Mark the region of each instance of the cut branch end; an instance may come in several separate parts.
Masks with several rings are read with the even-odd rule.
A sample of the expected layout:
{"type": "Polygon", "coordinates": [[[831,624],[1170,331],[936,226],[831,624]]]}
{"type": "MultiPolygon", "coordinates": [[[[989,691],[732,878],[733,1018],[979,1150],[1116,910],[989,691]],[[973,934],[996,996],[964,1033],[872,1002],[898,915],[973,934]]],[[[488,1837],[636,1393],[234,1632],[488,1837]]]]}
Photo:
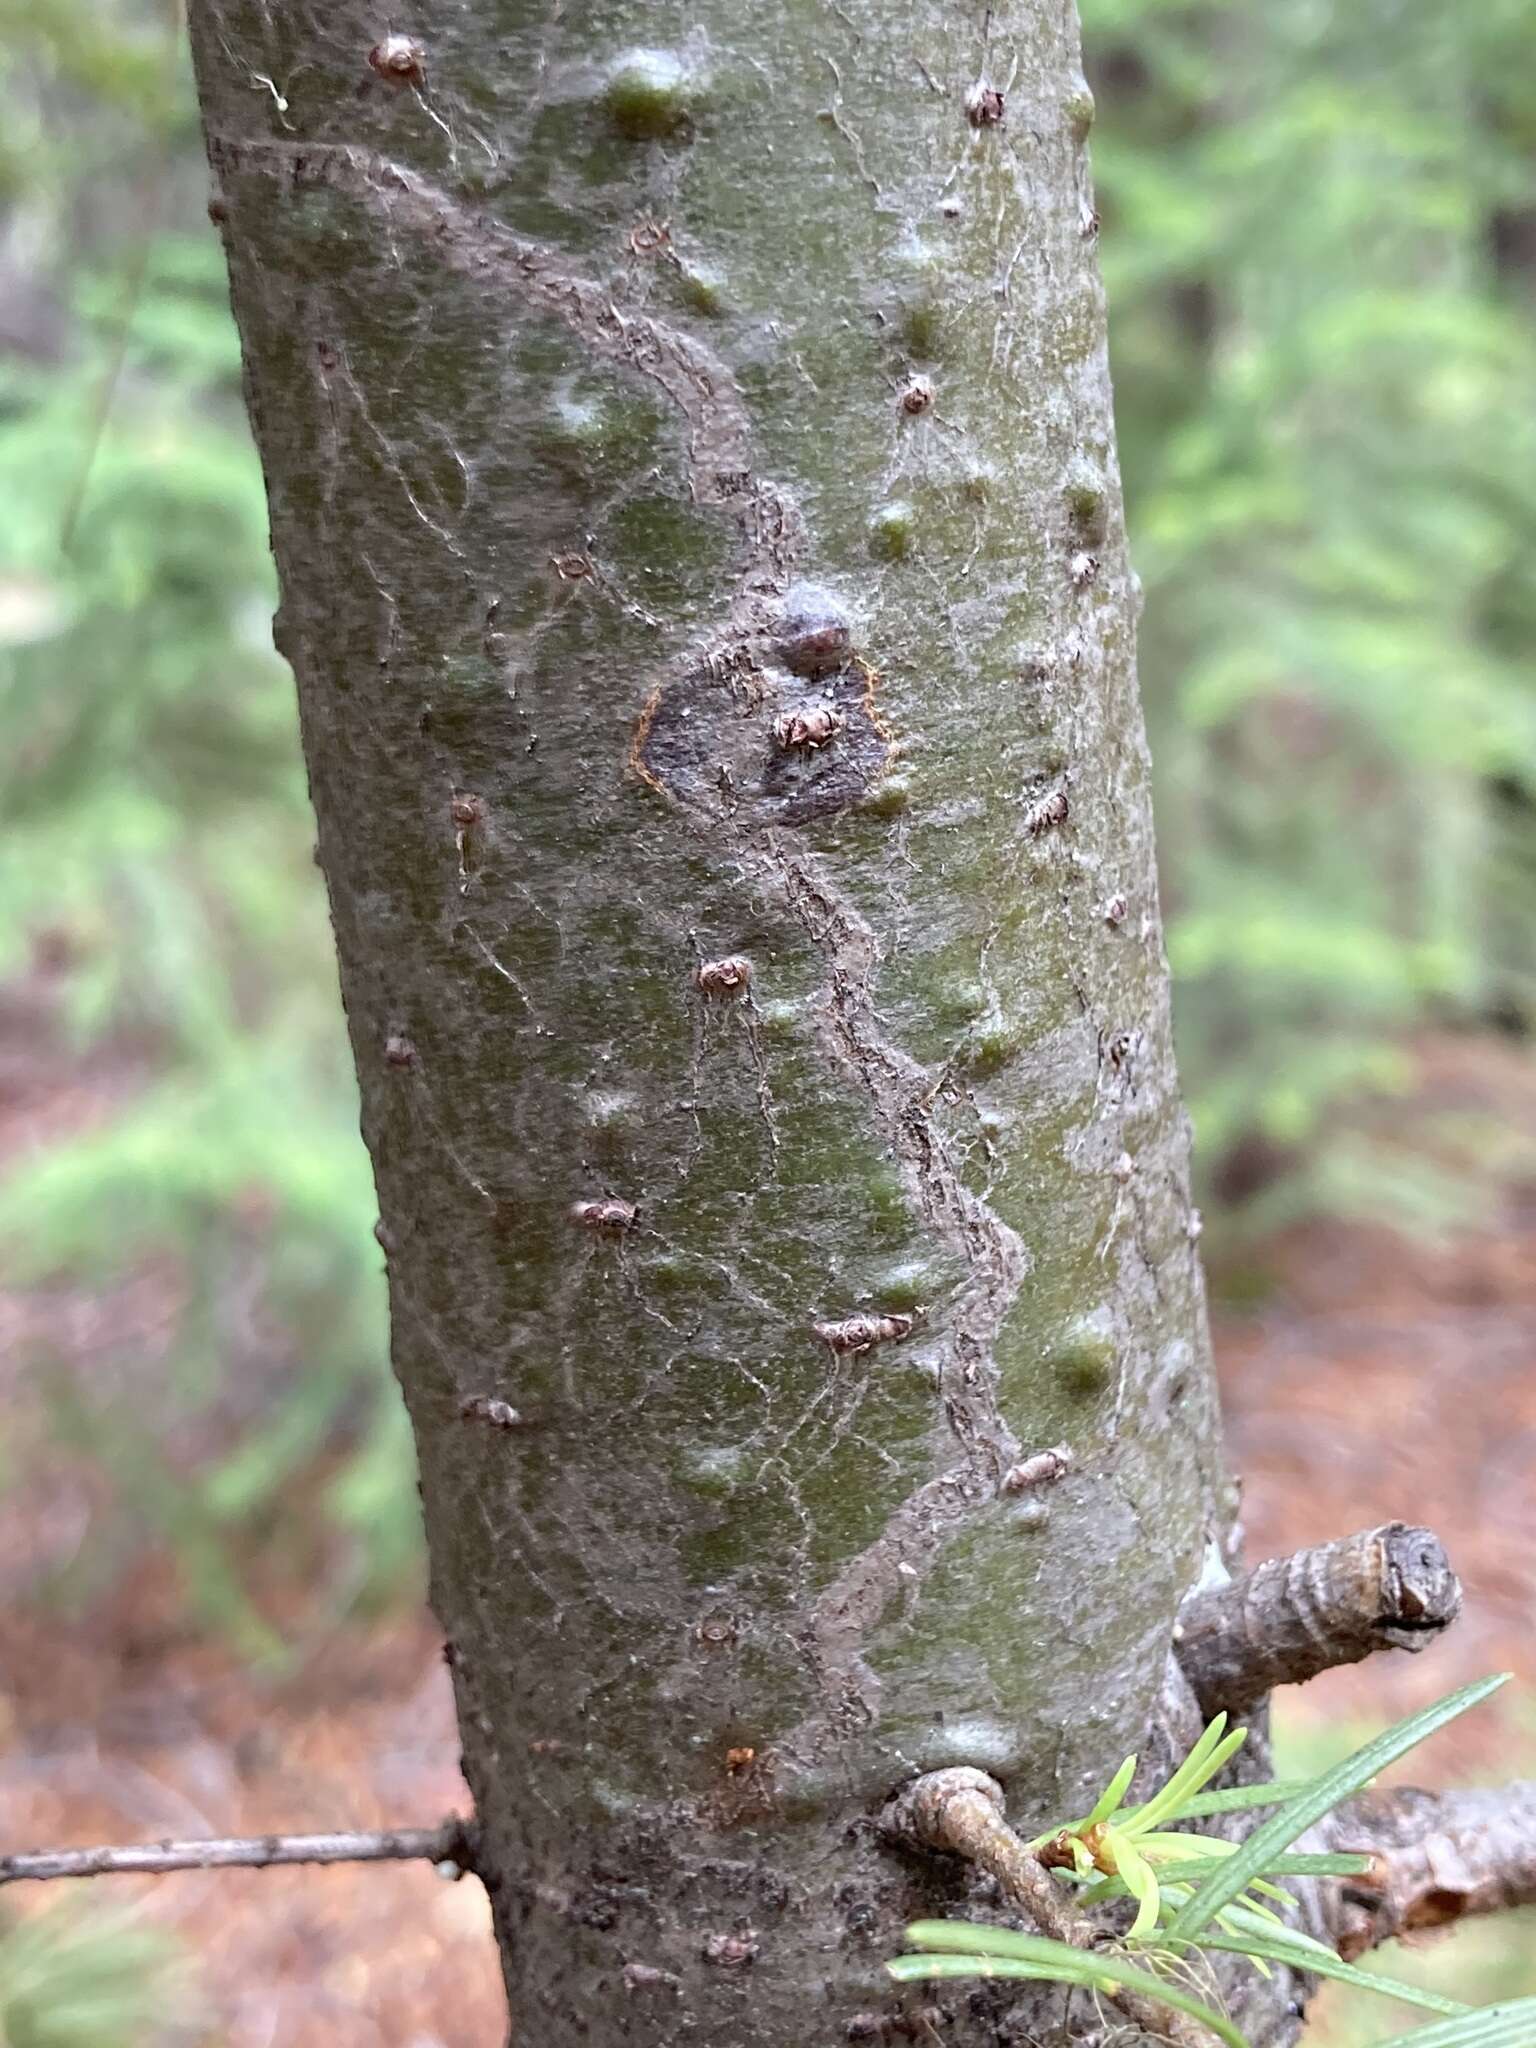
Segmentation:
{"type": "Polygon", "coordinates": [[[1204,1713],[1243,1711],[1278,1685],[1302,1683],[1327,1669],[1357,1662],[1385,1647],[1419,1652],[1449,1626],[1460,1612],[1461,1587],[1439,1538],[1429,1529],[1396,1522],[1268,1562],[1228,1584],[1194,1594],[1180,1610],[1176,1648],[1179,1661],[1204,1713]]]}

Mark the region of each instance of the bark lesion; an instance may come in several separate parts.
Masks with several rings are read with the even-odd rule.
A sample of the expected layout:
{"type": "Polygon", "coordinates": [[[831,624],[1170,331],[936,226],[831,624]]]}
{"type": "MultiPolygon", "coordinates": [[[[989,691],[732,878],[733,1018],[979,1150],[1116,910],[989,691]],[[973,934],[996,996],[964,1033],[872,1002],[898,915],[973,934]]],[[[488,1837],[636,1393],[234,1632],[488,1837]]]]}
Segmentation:
{"type": "Polygon", "coordinates": [[[767,658],[765,647],[735,640],[697,655],[679,680],[653,688],[636,723],[628,758],[629,771],[653,790],[713,819],[728,814],[747,827],[800,826],[854,808],[883,775],[890,756],[890,732],[874,709],[865,671],[852,660],[819,681],[814,698],[767,658]],[[824,712],[829,727],[827,741],[813,748],[784,745],[774,730],[788,718],[810,719],[824,712]]]}

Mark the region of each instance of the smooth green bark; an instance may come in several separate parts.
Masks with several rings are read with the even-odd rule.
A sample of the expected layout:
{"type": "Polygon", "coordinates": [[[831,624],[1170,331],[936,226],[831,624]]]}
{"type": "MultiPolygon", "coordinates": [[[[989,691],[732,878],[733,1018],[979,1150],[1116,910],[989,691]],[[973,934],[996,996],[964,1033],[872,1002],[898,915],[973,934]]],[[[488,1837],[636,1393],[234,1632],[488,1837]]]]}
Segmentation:
{"type": "MultiPolygon", "coordinates": [[[[377,75],[378,19],[353,1],[193,0],[198,73],[283,587],[278,641],[294,668],[388,1257],[396,1363],[416,1429],[436,1608],[447,1634],[519,2041],[805,2044],[900,2006],[877,1972],[904,1919],[957,1903],[961,1887],[882,1848],[868,1822],[892,1787],[925,1765],[974,1762],[1001,1777],[1025,1822],[1070,1811],[1156,1720],[1174,1611],[1227,1518],[1163,961],[1087,155],[1090,109],[1071,8],[1055,0],[656,5],[463,0],[377,75]],[[1009,1472],[1059,1442],[1073,1464],[1053,1486],[1011,1490],[1009,1472]],[[876,1341],[839,1349],[812,1330],[862,1315],[876,1341]],[[700,987],[701,962],[747,960],[750,983],[700,987]],[[1001,122],[966,101],[981,75],[1006,94],[1001,122]]],[[[955,2042],[1048,2038],[1055,2006],[956,1991],[943,1998],[955,2042]]]]}

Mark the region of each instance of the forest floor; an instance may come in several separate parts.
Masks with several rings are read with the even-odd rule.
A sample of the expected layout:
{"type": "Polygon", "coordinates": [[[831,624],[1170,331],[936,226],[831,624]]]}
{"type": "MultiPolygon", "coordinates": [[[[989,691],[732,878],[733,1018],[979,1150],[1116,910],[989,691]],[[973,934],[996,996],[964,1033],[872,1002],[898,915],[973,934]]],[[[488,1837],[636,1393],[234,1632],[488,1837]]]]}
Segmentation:
{"type": "MultiPolygon", "coordinates": [[[[1217,1342],[1234,1467],[1244,1476],[1248,1554],[1256,1559],[1395,1517],[1428,1523],[1444,1537],[1467,1588],[1461,1623],[1424,1657],[1390,1656],[1326,1677],[1282,1704],[1282,1746],[1297,1768],[1466,1680],[1497,1668],[1514,1670],[1529,1701],[1536,1668],[1536,1396],[1536,1179],[1508,1178],[1479,1220],[1424,1246],[1369,1226],[1300,1227],[1265,1246],[1263,1306],[1217,1313],[1217,1342]]],[[[440,1638],[422,1614],[346,1626],[282,1678],[262,1678],[188,1624],[174,1570],[150,1559],[77,1622],[14,1597],[0,1614],[0,1841],[14,1846],[433,1821],[464,1803],[440,1638]]],[[[449,1883],[423,1866],[213,1874],[7,1891],[4,1913],[57,1913],[60,1928],[87,1936],[103,1911],[175,1933],[191,1958],[183,2010],[120,2048],[334,2048],[500,2048],[500,1992],[483,1897],[474,1882],[449,1883]]],[[[1536,1062],[1498,1044],[1452,1041],[1427,1060],[1426,1074],[1452,1113],[1495,1114],[1536,1131],[1536,1062]]],[[[1536,1708],[1505,1697],[1447,1731],[1415,1759],[1411,1775],[1427,1783],[1536,1770],[1536,1708]]],[[[1411,2023],[1398,2007],[1371,2023],[1333,2004],[1313,2041],[1353,2048],[1411,2023]]],[[[1491,1930],[1470,1940],[1478,1999],[1512,1989],[1509,1937],[1491,1930]]],[[[14,1545],[0,1578],[20,1593],[14,1545]]],[[[0,1513],[0,1552],[16,1528],[0,1513]]]]}

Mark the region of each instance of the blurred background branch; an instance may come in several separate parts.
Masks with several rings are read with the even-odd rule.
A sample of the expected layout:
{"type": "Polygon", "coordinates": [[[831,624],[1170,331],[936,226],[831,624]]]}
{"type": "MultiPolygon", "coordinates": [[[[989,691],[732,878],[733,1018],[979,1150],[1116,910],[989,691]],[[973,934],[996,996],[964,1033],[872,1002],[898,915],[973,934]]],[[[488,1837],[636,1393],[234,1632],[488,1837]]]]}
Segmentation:
{"type": "Polygon", "coordinates": [[[235,1838],[228,1837],[69,1849],[54,1849],[0,1855],[0,1884],[115,1875],[154,1874],[202,1870],[423,1860],[461,1874],[473,1865],[473,1839],[466,1821],[453,1817],[434,1828],[351,1831],[235,1838]]]}

